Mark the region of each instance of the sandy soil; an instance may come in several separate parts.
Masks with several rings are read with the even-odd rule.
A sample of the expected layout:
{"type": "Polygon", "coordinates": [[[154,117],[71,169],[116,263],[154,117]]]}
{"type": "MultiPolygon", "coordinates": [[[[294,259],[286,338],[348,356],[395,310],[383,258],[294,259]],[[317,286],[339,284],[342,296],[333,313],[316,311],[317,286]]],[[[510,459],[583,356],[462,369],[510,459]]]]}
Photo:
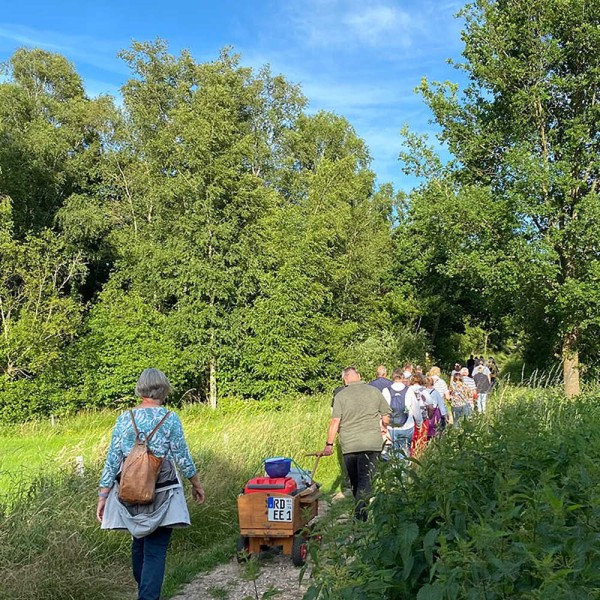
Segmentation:
{"type": "MultiPolygon", "coordinates": [[[[247,580],[245,564],[239,564],[234,556],[229,563],[220,565],[208,573],[201,575],[185,586],[181,593],[173,597],[173,600],[262,600],[265,593],[273,590],[272,594],[268,594],[264,597],[279,600],[300,600],[310,585],[310,563],[300,583],[301,568],[293,566],[290,556],[279,555],[272,555],[266,554],[259,559],[260,571],[255,581],[247,580]]],[[[329,505],[322,499],[319,504],[319,519],[327,512],[329,505]]]]}
{"type": "Polygon", "coordinates": [[[186,586],[180,595],[174,596],[174,600],[213,600],[220,599],[227,600],[262,599],[264,593],[270,590],[274,590],[273,595],[267,596],[279,600],[294,600],[301,599],[308,588],[309,573],[306,573],[301,584],[299,582],[300,568],[294,567],[289,556],[276,556],[268,560],[260,559],[260,573],[256,581],[248,581],[244,579],[245,567],[237,563],[236,558],[226,564],[221,565],[210,572],[200,576],[186,586]]]}

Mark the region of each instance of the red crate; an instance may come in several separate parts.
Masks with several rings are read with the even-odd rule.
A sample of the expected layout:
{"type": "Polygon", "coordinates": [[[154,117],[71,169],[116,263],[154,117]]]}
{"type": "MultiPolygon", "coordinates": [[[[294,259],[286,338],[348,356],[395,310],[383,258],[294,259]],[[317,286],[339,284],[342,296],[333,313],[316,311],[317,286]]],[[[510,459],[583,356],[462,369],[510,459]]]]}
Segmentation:
{"type": "Polygon", "coordinates": [[[297,490],[297,482],[291,477],[272,478],[268,477],[257,477],[249,480],[244,489],[244,494],[255,493],[260,493],[269,492],[285,494],[291,494],[297,490]]]}

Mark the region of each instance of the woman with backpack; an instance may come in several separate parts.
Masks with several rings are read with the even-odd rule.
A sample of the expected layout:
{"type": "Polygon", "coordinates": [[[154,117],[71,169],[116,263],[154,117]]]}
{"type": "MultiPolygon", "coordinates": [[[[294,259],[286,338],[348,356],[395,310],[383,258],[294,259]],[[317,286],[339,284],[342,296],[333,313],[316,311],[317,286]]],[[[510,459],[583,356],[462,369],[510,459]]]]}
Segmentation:
{"type": "Polygon", "coordinates": [[[164,577],[167,550],[173,528],[190,526],[190,519],[178,470],[192,485],[192,497],[200,504],[204,502],[205,494],[198,478],[197,471],[186,444],[179,417],[162,406],[171,388],[168,378],[158,369],[145,369],[141,374],[134,391],[141,401],[134,409],[123,413],[117,418],[100,483],[96,516],[102,528],[128,531],[132,536],[132,562],[133,574],[138,586],[138,600],[159,600],[164,577]]]}

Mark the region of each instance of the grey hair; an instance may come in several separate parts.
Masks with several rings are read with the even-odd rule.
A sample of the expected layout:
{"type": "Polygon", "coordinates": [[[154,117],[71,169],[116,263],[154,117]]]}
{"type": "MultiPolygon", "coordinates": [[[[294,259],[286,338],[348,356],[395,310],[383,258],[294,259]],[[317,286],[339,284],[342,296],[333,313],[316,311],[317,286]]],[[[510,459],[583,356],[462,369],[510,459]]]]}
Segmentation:
{"type": "Polygon", "coordinates": [[[135,390],[136,395],[142,398],[150,398],[164,403],[164,401],[171,390],[171,385],[166,375],[159,370],[154,368],[148,368],[143,371],[140,376],[136,385],[135,390]]]}

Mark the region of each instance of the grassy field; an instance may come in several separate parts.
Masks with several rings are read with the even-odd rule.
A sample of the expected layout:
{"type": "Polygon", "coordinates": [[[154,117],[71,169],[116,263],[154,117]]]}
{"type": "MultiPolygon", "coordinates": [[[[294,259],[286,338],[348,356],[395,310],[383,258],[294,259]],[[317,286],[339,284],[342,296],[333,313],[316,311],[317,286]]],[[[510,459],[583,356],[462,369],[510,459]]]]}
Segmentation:
{"type": "MultiPolygon", "coordinates": [[[[23,600],[129,599],[134,596],[129,566],[128,536],[118,532],[101,532],[95,520],[97,482],[116,412],[83,413],[65,421],[28,424],[0,429],[0,489],[3,495],[0,511],[0,599],[23,600]],[[84,456],[85,474],[79,477],[74,470],[77,456],[84,456]]],[[[306,468],[312,468],[312,460],[303,455],[323,448],[330,411],[329,395],[291,400],[278,405],[257,403],[225,402],[217,412],[198,404],[179,410],[188,444],[197,463],[208,498],[204,506],[191,506],[193,527],[175,532],[168,561],[165,593],[167,597],[197,572],[227,559],[232,555],[237,534],[236,496],[246,480],[259,469],[263,458],[282,455],[292,457],[306,468]]],[[[321,461],[317,478],[326,490],[333,489],[339,479],[338,462],[333,458],[321,461]]]]}
{"type": "MultiPolygon", "coordinates": [[[[321,396],[278,406],[272,411],[270,405],[263,408],[244,402],[230,402],[215,412],[202,405],[188,406],[178,411],[183,423],[188,445],[201,467],[204,459],[216,453],[227,463],[227,468],[245,472],[250,468],[253,459],[258,467],[264,456],[286,454],[301,462],[305,453],[322,448],[329,414],[328,397],[321,396]]],[[[40,472],[51,473],[75,469],[78,457],[83,457],[85,466],[93,470],[103,461],[110,441],[110,435],[117,411],[87,412],[65,420],[37,422],[12,427],[0,426],[0,501],[5,504],[10,502],[15,493],[19,494],[40,472]]]]}

